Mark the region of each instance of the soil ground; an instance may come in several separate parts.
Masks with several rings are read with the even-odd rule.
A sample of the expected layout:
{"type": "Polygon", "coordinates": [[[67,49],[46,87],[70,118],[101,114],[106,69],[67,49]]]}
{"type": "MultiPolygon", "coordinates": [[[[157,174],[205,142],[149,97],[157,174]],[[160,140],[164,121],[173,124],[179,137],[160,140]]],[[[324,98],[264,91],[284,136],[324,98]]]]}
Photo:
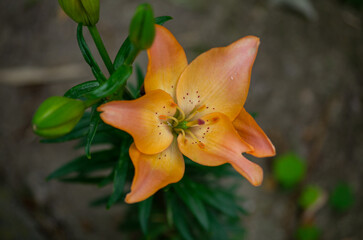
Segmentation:
{"type": "MultiPolygon", "coordinates": [[[[259,113],[257,120],[276,146],[278,155],[293,151],[308,163],[308,174],[303,184],[316,184],[329,193],[340,180],[349,183],[355,195],[355,203],[346,213],[336,214],[326,204],[316,213],[315,222],[322,232],[321,240],[363,240],[363,194],[361,185],[363,178],[363,114],[362,110],[363,96],[363,12],[337,1],[312,1],[316,14],[272,3],[293,1],[238,0],[212,1],[174,0],[152,1],[156,16],[165,15],[173,16],[173,20],[166,24],[186,50],[189,61],[202,52],[213,47],[226,45],[246,35],[255,35],[261,38],[260,50],[253,70],[251,86],[246,105],[246,110],[259,113]]],[[[35,0],[0,1],[0,133],[0,239],[103,239],[120,238],[120,233],[116,230],[117,224],[122,218],[122,207],[116,207],[109,211],[102,208],[89,208],[89,200],[107,193],[112,189],[98,189],[88,186],[71,185],[43,181],[51,171],[79,154],[70,143],[53,145],[39,144],[39,138],[32,133],[31,124],[32,115],[41,102],[51,95],[61,95],[71,86],[91,78],[90,72],[78,49],[75,36],[76,25],[60,11],[57,1],[35,0]]],[[[241,192],[246,199],[245,206],[252,213],[242,220],[247,229],[247,240],[272,240],[291,239],[300,217],[295,194],[277,190],[271,179],[271,159],[259,159],[266,175],[264,185],[257,189],[244,183],[241,192]]],[[[142,1],[101,0],[101,18],[98,27],[112,58],[127,35],[129,22],[135,8],[142,1]]],[[[144,67],[146,62],[144,54],[138,60],[144,67]]]]}

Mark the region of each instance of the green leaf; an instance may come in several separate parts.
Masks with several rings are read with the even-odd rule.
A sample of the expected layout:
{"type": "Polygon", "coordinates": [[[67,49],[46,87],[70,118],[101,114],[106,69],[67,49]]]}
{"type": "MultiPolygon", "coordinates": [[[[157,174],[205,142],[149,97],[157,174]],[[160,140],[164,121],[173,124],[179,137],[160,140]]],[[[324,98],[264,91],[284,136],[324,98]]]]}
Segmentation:
{"type": "Polygon", "coordinates": [[[135,51],[135,47],[131,42],[128,36],[126,39],[119,50],[114,61],[114,65],[115,69],[119,68],[121,66],[125,63],[125,60],[129,57],[130,53],[134,52],[135,51]]]}
{"type": "Polygon", "coordinates": [[[147,235],[148,231],[148,223],[151,211],[151,209],[153,201],[153,197],[152,196],[147,199],[139,203],[139,220],[141,227],[142,230],[145,235],[147,235]]]}
{"type": "Polygon", "coordinates": [[[186,218],[185,213],[179,205],[175,195],[174,195],[169,192],[165,192],[167,206],[170,210],[169,215],[171,215],[174,225],[185,240],[193,240],[193,238],[190,232],[190,230],[188,226],[186,218]]]}
{"type": "Polygon", "coordinates": [[[114,167],[117,162],[117,152],[112,149],[110,150],[105,150],[94,153],[92,159],[88,159],[86,156],[82,156],[75,159],[67,163],[56,170],[50,174],[46,179],[49,180],[63,177],[71,173],[86,173],[95,171],[114,167]]]}
{"type": "Polygon", "coordinates": [[[98,111],[97,113],[97,107],[100,105],[96,104],[98,105],[93,106],[91,114],[91,118],[90,122],[89,129],[87,136],[86,142],[85,151],[87,158],[91,158],[90,152],[90,148],[91,146],[97,130],[97,128],[100,122],[100,115],[98,111]]]}
{"type": "Polygon", "coordinates": [[[121,197],[123,193],[125,183],[129,167],[129,163],[130,159],[129,160],[128,150],[130,145],[128,144],[122,144],[121,149],[117,165],[115,170],[113,192],[109,199],[108,203],[107,204],[107,208],[109,208],[118,201],[121,197]]]}
{"type": "Polygon", "coordinates": [[[115,173],[115,167],[108,176],[104,178],[100,183],[99,181],[98,187],[100,187],[100,188],[105,186],[113,182],[115,173]]]}
{"type": "Polygon", "coordinates": [[[179,183],[172,185],[179,196],[189,208],[199,222],[205,230],[209,230],[209,222],[206,210],[204,205],[200,198],[192,193],[188,187],[187,189],[187,185],[182,182],[179,182],[179,183]]]}
{"type": "Polygon", "coordinates": [[[105,178],[107,178],[107,176],[98,177],[94,177],[84,176],[80,175],[82,176],[71,177],[67,178],[63,178],[59,179],[59,181],[69,183],[75,183],[88,184],[92,184],[99,185],[100,183],[100,182],[104,181],[105,178]]]}
{"type": "Polygon", "coordinates": [[[130,76],[132,72],[132,67],[130,66],[122,65],[111,75],[109,79],[98,88],[86,94],[86,97],[91,100],[104,98],[111,95],[121,88],[121,87],[125,85],[127,80],[130,76]]]}
{"type": "Polygon", "coordinates": [[[273,168],[273,172],[274,176],[279,183],[284,187],[286,188],[290,188],[294,186],[300,182],[305,176],[306,170],[306,163],[294,153],[291,153],[280,156],[274,161],[273,168]]]}
{"type": "Polygon", "coordinates": [[[102,83],[106,81],[106,79],[99,67],[97,63],[94,59],[90,50],[84,38],[83,33],[83,28],[82,24],[78,24],[77,33],[77,39],[79,47],[85,60],[89,65],[91,68],[93,74],[96,79],[99,83],[102,83]]]}
{"type": "Polygon", "coordinates": [[[134,87],[131,85],[129,86],[132,94],[135,99],[139,97],[140,97],[140,90],[144,82],[144,75],[142,70],[139,64],[137,63],[135,64],[136,72],[136,81],[137,79],[136,87],[134,87]]]}
{"type": "Polygon", "coordinates": [[[201,184],[196,186],[194,190],[194,193],[199,195],[200,198],[209,205],[217,209],[227,215],[233,217],[237,217],[239,213],[241,213],[239,206],[236,203],[236,197],[232,194],[229,192],[225,192],[224,193],[222,189],[213,189],[213,190],[201,184]]]}
{"type": "Polygon", "coordinates": [[[92,207],[97,207],[103,205],[105,205],[108,201],[110,197],[110,195],[106,195],[108,196],[103,196],[96,199],[92,201],[91,201],[89,205],[92,207]]]}
{"type": "Polygon", "coordinates": [[[82,97],[83,97],[83,95],[89,92],[94,90],[100,86],[100,84],[95,80],[91,81],[88,81],[77,85],[68,90],[64,95],[66,97],[72,98],[74,99],[78,99],[82,97]]]}
{"type": "Polygon", "coordinates": [[[166,22],[173,19],[171,16],[158,16],[160,17],[156,17],[154,20],[156,24],[162,25],[166,22]]]}

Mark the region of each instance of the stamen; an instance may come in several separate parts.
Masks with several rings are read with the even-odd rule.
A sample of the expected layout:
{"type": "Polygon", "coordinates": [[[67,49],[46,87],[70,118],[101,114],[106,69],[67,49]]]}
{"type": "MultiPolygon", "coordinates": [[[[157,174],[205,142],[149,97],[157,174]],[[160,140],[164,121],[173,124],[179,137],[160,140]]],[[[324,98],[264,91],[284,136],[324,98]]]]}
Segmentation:
{"type": "Polygon", "coordinates": [[[184,140],[185,138],[185,131],[182,129],[175,129],[175,131],[180,132],[182,133],[183,137],[184,140]]]}
{"type": "Polygon", "coordinates": [[[203,149],[205,148],[205,144],[198,140],[196,136],[189,130],[186,130],[186,133],[190,135],[197,144],[198,142],[198,148],[199,146],[202,150],[203,149]]]}
{"type": "Polygon", "coordinates": [[[170,116],[164,115],[160,115],[159,118],[161,120],[166,120],[170,119],[174,121],[173,125],[174,127],[178,125],[179,124],[179,120],[177,118],[170,116]]]}
{"type": "Polygon", "coordinates": [[[180,122],[184,120],[185,119],[185,115],[182,109],[178,106],[176,106],[177,110],[179,111],[180,115],[178,118],[178,119],[180,122]]]}
{"type": "Polygon", "coordinates": [[[206,105],[202,105],[202,106],[198,108],[194,108],[194,109],[188,117],[188,118],[184,120],[188,121],[194,117],[197,113],[203,111],[206,107],[206,105]]]}
{"type": "Polygon", "coordinates": [[[201,119],[198,119],[187,123],[186,125],[187,127],[191,127],[203,125],[205,124],[205,121],[201,119]]]}

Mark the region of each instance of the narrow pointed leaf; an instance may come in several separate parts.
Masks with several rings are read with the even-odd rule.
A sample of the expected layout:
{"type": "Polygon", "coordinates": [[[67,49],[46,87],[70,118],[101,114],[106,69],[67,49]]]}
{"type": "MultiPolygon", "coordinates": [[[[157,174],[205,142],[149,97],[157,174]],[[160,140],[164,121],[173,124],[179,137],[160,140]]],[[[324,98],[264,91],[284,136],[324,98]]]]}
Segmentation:
{"type": "Polygon", "coordinates": [[[185,215],[185,213],[180,207],[180,206],[177,201],[175,195],[171,194],[170,192],[166,192],[166,196],[167,206],[168,206],[170,210],[170,214],[172,218],[172,220],[175,226],[181,235],[185,240],[192,240],[194,239],[191,234],[185,215]]]}
{"type": "Polygon", "coordinates": [[[59,179],[61,182],[72,183],[88,184],[92,184],[99,185],[99,183],[103,181],[108,176],[96,177],[81,176],[77,176],[75,177],[63,178],[59,179]]]}
{"type": "Polygon", "coordinates": [[[152,206],[153,201],[153,197],[152,196],[147,199],[139,203],[139,220],[141,227],[142,230],[145,235],[147,235],[148,231],[148,224],[152,206]]]}
{"type": "Polygon", "coordinates": [[[114,177],[114,181],[113,192],[109,199],[108,203],[107,204],[107,208],[109,208],[118,201],[121,197],[124,191],[124,187],[126,180],[130,160],[128,154],[128,152],[129,144],[124,144],[121,146],[121,150],[118,161],[115,171],[114,177]]]}
{"type": "Polygon", "coordinates": [[[97,128],[100,122],[100,116],[97,110],[98,105],[94,105],[92,109],[91,118],[90,122],[89,129],[87,136],[85,150],[87,158],[91,159],[90,148],[91,146],[97,130],[97,128]]]}
{"type": "Polygon", "coordinates": [[[102,83],[106,81],[106,79],[99,67],[97,63],[94,59],[90,50],[84,38],[83,33],[83,28],[82,24],[79,24],[77,30],[77,39],[79,47],[85,60],[89,65],[91,68],[93,74],[99,83],[102,83]]]}
{"type": "Polygon", "coordinates": [[[160,16],[155,18],[155,23],[161,25],[162,25],[166,22],[173,19],[171,16],[160,16]]]}
{"type": "Polygon", "coordinates": [[[117,152],[113,150],[103,150],[105,151],[100,151],[93,154],[93,158],[89,159],[85,156],[79,157],[67,163],[56,170],[47,177],[47,181],[55,178],[60,178],[65,176],[71,173],[86,173],[105,169],[114,167],[117,162],[117,152]]]}
{"type": "Polygon", "coordinates": [[[182,183],[178,183],[178,184],[173,185],[176,191],[179,196],[189,208],[198,221],[206,231],[207,230],[209,229],[209,222],[206,210],[204,205],[200,198],[196,196],[191,194],[186,187],[186,185],[182,183]]]}
{"type": "Polygon", "coordinates": [[[85,94],[94,90],[100,86],[99,82],[94,80],[92,81],[88,81],[77,85],[68,90],[64,95],[66,97],[77,99],[81,98],[85,94]]]}
{"type": "Polygon", "coordinates": [[[130,66],[122,65],[111,75],[109,79],[98,88],[94,90],[87,94],[86,95],[87,98],[91,100],[104,98],[113,94],[114,93],[123,86],[125,85],[127,80],[130,76],[132,72],[132,67],[130,66]]]}

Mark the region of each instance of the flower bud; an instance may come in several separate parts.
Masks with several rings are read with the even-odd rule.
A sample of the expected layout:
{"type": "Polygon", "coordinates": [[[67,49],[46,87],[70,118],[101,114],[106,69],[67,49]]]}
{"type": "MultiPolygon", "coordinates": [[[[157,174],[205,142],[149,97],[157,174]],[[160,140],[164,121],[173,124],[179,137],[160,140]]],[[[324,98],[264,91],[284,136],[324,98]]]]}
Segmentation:
{"type": "Polygon", "coordinates": [[[152,7],[148,4],[142,4],[138,6],[131,22],[129,31],[129,36],[131,41],[138,49],[142,50],[147,49],[152,45],[155,35],[155,30],[153,12],[152,7]]]}
{"type": "Polygon", "coordinates": [[[76,22],[88,26],[92,26],[96,24],[98,22],[99,18],[99,13],[100,5],[99,0],[58,0],[59,4],[66,14],[76,22]]]}
{"type": "Polygon", "coordinates": [[[53,96],[44,101],[39,107],[33,117],[32,123],[33,125],[33,130],[36,134],[47,138],[58,137],[66,134],[70,132],[75,126],[81,118],[86,108],[85,104],[79,100],[63,97],[57,96],[53,96]]]}

